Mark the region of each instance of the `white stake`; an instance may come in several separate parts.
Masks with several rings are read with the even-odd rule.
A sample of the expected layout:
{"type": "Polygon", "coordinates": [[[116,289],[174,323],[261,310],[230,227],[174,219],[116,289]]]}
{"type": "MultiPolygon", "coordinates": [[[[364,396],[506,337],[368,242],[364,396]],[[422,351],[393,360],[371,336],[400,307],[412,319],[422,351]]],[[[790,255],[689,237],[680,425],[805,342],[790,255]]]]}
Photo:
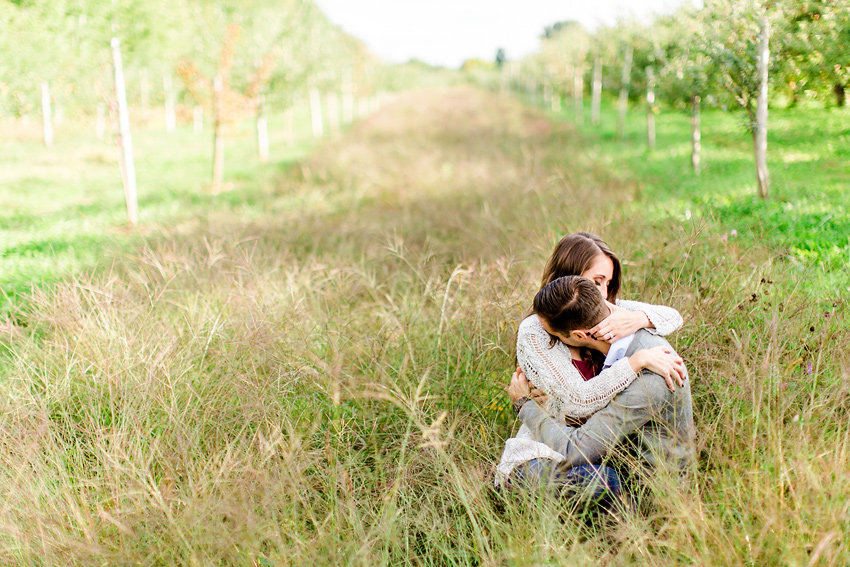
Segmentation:
{"type": "Polygon", "coordinates": [[[582,125],[583,123],[583,73],[580,67],[577,66],[573,68],[573,86],[575,113],[575,120],[577,124],[582,125]]]}
{"type": "Polygon", "coordinates": [[[321,104],[321,97],[318,88],[311,88],[309,92],[310,106],[311,112],[313,136],[316,138],[320,138],[324,135],[323,126],[321,104]]]}
{"type": "Polygon", "coordinates": [[[622,140],[625,130],[625,125],[628,102],[628,95],[630,83],[632,61],[633,57],[633,50],[632,46],[627,46],[626,51],[622,74],[619,98],[618,126],[617,129],[618,135],[622,140]]]}
{"type": "Polygon", "coordinates": [[[770,24],[766,15],[762,17],[759,49],[758,72],[760,82],[756,110],[756,121],[754,137],[756,160],[756,170],[760,197],[767,199],[769,192],[769,178],[767,162],[768,100],[768,77],[770,24]]]}
{"type": "Polygon", "coordinates": [[[594,63],[594,68],[592,92],[591,111],[591,123],[594,125],[599,125],[600,121],[600,109],[602,85],[602,64],[597,56],[594,63]]]}
{"type": "Polygon", "coordinates": [[[49,83],[45,81],[41,84],[42,104],[43,130],[43,138],[45,146],[48,148],[52,147],[53,139],[53,126],[51,104],[51,99],[49,87],[49,83]]]}
{"type": "Polygon", "coordinates": [[[126,93],[119,38],[112,38],[111,42],[115,79],[116,96],[118,105],[120,137],[119,141],[122,151],[123,176],[125,199],[130,223],[134,225],[138,223],[138,208],[135,170],[126,93]]]}
{"type": "Polygon", "coordinates": [[[699,175],[701,170],[700,167],[701,137],[700,122],[700,112],[701,98],[699,95],[695,95],[692,100],[692,115],[691,119],[692,125],[692,166],[696,174],[699,175]]]}
{"type": "Polygon", "coordinates": [[[647,93],[646,97],[647,103],[647,138],[649,149],[654,151],[656,142],[655,129],[654,111],[655,101],[655,81],[653,67],[646,67],[647,87],[647,93]]]}

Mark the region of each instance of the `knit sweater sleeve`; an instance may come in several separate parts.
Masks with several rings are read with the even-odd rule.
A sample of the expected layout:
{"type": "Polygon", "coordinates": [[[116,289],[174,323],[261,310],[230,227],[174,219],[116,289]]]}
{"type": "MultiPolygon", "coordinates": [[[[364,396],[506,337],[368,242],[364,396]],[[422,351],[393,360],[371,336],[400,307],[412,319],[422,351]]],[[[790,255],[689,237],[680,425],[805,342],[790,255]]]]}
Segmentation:
{"type": "Polygon", "coordinates": [[[545,393],[549,397],[547,410],[552,416],[583,418],[591,415],[608,404],[613,397],[628,386],[637,376],[625,358],[604,370],[592,380],[585,381],[578,370],[573,365],[569,348],[561,342],[556,342],[554,346],[549,346],[550,336],[545,330],[536,315],[531,315],[520,324],[517,340],[517,356],[519,364],[529,381],[545,393]]]}
{"type": "Polygon", "coordinates": [[[680,329],[683,324],[683,319],[679,312],[675,309],[670,307],[658,305],[653,305],[637,301],[623,300],[618,300],[617,305],[622,308],[629,311],[642,311],[654,326],[654,329],[648,327],[647,331],[660,336],[667,336],[680,329]]]}

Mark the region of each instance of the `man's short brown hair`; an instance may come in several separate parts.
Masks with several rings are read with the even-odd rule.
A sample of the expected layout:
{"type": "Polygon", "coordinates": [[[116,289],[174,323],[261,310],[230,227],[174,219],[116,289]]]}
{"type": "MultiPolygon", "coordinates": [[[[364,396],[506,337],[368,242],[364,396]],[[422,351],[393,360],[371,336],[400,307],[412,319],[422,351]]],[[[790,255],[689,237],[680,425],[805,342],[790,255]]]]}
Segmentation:
{"type": "Polygon", "coordinates": [[[540,318],[544,320],[553,331],[567,335],[574,330],[586,330],[591,328],[608,316],[610,312],[607,306],[594,282],[586,278],[578,276],[564,276],[554,280],[542,288],[534,297],[533,310],[540,318]]]}

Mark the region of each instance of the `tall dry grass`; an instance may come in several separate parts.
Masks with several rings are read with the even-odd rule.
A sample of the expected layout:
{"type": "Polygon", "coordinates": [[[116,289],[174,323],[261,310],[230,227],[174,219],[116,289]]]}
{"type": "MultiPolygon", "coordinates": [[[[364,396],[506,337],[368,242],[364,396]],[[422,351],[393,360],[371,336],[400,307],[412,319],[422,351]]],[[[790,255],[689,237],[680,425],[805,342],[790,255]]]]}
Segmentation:
{"type": "Polygon", "coordinates": [[[33,294],[26,308],[2,326],[3,358],[0,560],[3,564],[50,565],[424,565],[653,564],[847,565],[848,561],[850,438],[847,422],[850,331],[842,318],[846,289],[829,298],[810,297],[798,283],[806,276],[757,243],[721,241],[710,222],[688,226],[642,214],[635,187],[610,184],[573,133],[508,100],[466,88],[404,97],[323,150],[253,202],[223,208],[154,236],[131,257],[116,257],[108,268],[33,294]],[[601,233],[626,261],[626,297],[671,304],[683,312],[687,326],[672,339],[692,371],[700,460],[693,486],[682,491],[668,478],[652,482],[642,512],[602,518],[584,515],[574,503],[494,496],[488,487],[504,440],[515,428],[503,390],[511,371],[514,330],[536,287],[542,264],[559,234],[581,228],[601,233]]]}

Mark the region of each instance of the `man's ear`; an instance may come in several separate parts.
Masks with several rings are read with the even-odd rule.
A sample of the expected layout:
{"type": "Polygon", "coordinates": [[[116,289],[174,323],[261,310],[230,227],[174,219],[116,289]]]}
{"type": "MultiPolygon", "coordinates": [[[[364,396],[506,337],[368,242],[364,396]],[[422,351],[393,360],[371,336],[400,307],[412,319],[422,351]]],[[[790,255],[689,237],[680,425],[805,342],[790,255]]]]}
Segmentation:
{"type": "Polygon", "coordinates": [[[584,341],[589,340],[590,336],[588,332],[584,330],[571,330],[570,334],[575,340],[584,341]]]}

